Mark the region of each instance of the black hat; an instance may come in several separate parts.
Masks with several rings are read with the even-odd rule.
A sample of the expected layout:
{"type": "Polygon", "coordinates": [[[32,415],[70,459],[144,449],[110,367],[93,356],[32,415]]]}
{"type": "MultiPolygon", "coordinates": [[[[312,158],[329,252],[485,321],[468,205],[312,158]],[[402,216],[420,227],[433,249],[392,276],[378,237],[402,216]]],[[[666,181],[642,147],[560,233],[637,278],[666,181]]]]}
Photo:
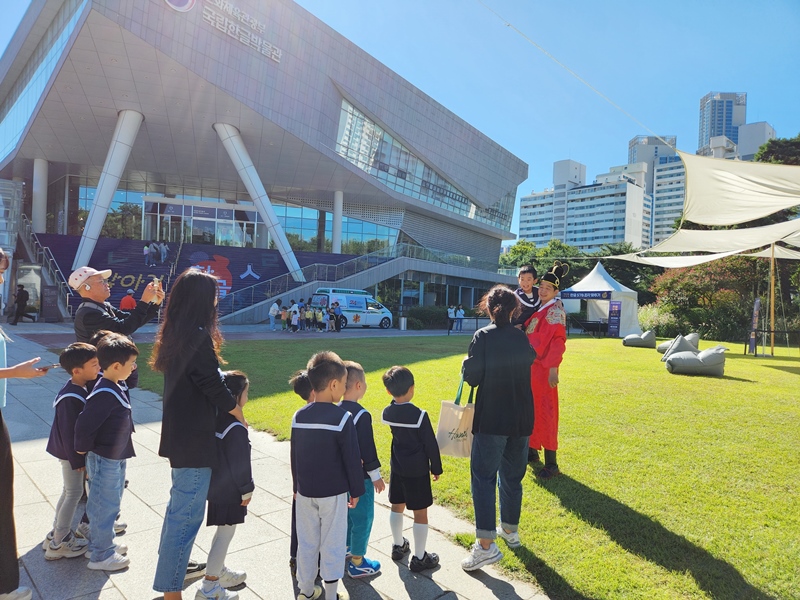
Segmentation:
{"type": "Polygon", "coordinates": [[[560,281],[569,271],[569,264],[563,264],[559,261],[555,261],[553,269],[551,269],[541,277],[541,281],[545,281],[551,283],[556,289],[560,289],[560,281]]]}

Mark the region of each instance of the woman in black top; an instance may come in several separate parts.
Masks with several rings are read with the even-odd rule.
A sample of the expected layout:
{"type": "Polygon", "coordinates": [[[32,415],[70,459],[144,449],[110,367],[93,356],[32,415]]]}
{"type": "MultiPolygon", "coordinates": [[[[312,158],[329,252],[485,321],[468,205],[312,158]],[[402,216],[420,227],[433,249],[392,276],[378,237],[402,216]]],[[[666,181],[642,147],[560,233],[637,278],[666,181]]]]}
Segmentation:
{"type": "Polygon", "coordinates": [[[164,600],[179,600],[193,543],[203,519],[212,469],[217,463],[215,435],[216,412],[228,412],[246,425],[242,411],[224,384],[219,366],[222,361],[219,351],[223,340],[217,322],[217,278],[207,273],[194,269],[186,269],[176,280],[169,295],[164,322],[156,337],[150,362],[151,366],[164,374],[163,414],[159,455],[169,458],[172,469],[172,484],[169,501],[162,529],[154,589],[164,593],[164,600]]]}
{"type": "Polygon", "coordinates": [[[480,309],[491,316],[492,323],[475,333],[463,365],[465,381],[477,389],[473,427],[474,436],[471,454],[471,484],[476,523],[476,541],[469,556],[462,561],[462,569],[472,571],[501,560],[502,555],[494,541],[500,535],[512,549],[521,546],[517,532],[522,502],[522,480],[526,472],[528,439],[533,429],[533,405],[530,387],[530,374],[535,355],[525,334],[510,323],[520,309],[516,294],[502,286],[496,286],[489,291],[480,303],[480,309]],[[501,526],[496,528],[496,494],[499,474],[501,526]]]}

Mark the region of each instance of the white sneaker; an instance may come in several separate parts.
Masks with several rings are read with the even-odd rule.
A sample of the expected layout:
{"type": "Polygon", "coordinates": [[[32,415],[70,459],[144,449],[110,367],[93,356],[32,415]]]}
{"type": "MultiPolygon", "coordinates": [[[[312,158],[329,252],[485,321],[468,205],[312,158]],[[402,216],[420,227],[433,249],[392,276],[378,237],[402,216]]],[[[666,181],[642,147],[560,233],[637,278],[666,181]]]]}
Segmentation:
{"type": "Polygon", "coordinates": [[[504,539],[509,548],[517,548],[521,546],[521,543],[518,532],[506,532],[502,526],[498,526],[496,532],[497,530],[497,536],[504,539]]]}
{"type": "Polygon", "coordinates": [[[88,562],[88,568],[92,570],[115,571],[123,569],[129,566],[130,562],[129,558],[116,552],[105,560],[97,562],[88,562]]]}
{"type": "Polygon", "coordinates": [[[237,571],[229,569],[224,566],[218,580],[221,587],[228,588],[237,586],[245,582],[247,575],[245,571],[237,571]]]}
{"type": "Polygon", "coordinates": [[[0,594],[0,600],[31,600],[32,596],[32,589],[22,586],[8,593],[0,594]]]}
{"type": "Polygon", "coordinates": [[[61,543],[56,545],[54,540],[50,542],[45,553],[45,560],[57,560],[63,558],[71,558],[79,556],[85,553],[88,545],[88,540],[78,538],[70,532],[64,538],[61,543]]]}
{"type": "Polygon", "coordinates": [[[237,592],[224,589],[220,584],[220,580],[214,582],[214,586],[207,590],[204,586],[204,582],[200,582],[197,586],[197,590],[195,596],[195,600],[238,600],[239,597],[237,592]]]}
{"type": "Polygon", "coordinates": [[[119,521],[115,521],[114,526],[114,530],[115,534],[119,534],[127,530],[128,524],[125,522],[119,521]]]}
{"type": "Polygon", "coordinates": [[[318,600],[323,592],[322,587],[318,585],[315,585],[311,595],[306,595],[301,592],[297,597],[297,600],[318,600]]]}
{"type": "Polygon", "coordinates": [[[468,572],[473,571],[497,562],[502,559],[503,555],[499,550],[493,541],[488,549],[484,549],[477,539],[471,548],[470,555],[461,562],[462,569],[468,572]]]}
{"type": "MultiPolygon", "coordinates": [[[[120,555],[125,555],[128,553],[128,549],[127,545],[123,544],[115,544],[114,548],[116,553],[120,555]]],[[[92,550],[86,548],[85,557],[91,559],[92,550]]]]}
{"type": "Polygon", "coordinates": [[[50,543],[53,539],[54,535],[54,530],[50,530],[47,534],[43,542],[42,543],[41,547],[43,551],[46,551],[50,543]]]}

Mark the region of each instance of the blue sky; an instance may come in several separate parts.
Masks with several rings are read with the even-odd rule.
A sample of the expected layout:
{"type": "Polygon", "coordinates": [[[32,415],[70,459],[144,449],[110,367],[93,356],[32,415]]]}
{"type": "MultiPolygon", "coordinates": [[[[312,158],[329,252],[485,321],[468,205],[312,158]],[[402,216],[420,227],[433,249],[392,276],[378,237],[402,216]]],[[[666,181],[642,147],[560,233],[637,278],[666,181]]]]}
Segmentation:
{"type": "MultiPolygon", "coordinates": [[[[649,132],[601,98],[533,46],[514,27],[526,35],[657,134],[678,136],[678,148],[691,152],[696,151],[699,98],[711,91],[748,92],[747,121],[768,121],[782,138],[800,134],[800,3],[796,0],[675,0],[669,1],[617,0],[298,0],[299,4],[469,123],[528,163],[530,178],[519,186],[518,196],[551,186],[553,161],[569,158],[587,164],[587,179],[627,161],[627,143],[631,137],[649,132]],[[509,28],[494,12],[515,26],[509,28]]],[[[0,27],[0,49],[4,49],[29,3],[25,0],[8,1],[0,27]]]]}

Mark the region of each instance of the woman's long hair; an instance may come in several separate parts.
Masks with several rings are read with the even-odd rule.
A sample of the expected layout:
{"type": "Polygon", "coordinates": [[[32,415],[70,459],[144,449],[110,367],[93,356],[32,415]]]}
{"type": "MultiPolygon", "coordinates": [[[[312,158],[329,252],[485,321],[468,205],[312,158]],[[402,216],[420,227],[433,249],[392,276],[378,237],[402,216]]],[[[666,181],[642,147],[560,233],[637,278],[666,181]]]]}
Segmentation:
{"type": "Polygon", "coordinates": [[[212,275],[200,270],[189,268],[179,275],[172,286],[167,300],[164,320],[157,334],[149,362],[150,366],[156,371],[165,372],[178,367],[179,361],[191,356],[193,335],[198,328],[205,328],[212,340],[219,364],[225,364],[220,355],[223,338],[219,329],[216,301],[218,291],[217,278],[212,275]]]}
{"type": "Polygon", "coordinates": [[[512,318],[518,314],[520,310],[519,301],[516,294],[503,285],[497,285],[488,291],[486,295],[482,298],[479,304],[479,309],[490,316],[491,320],[498,325],[510,324],[512,318]]]}

